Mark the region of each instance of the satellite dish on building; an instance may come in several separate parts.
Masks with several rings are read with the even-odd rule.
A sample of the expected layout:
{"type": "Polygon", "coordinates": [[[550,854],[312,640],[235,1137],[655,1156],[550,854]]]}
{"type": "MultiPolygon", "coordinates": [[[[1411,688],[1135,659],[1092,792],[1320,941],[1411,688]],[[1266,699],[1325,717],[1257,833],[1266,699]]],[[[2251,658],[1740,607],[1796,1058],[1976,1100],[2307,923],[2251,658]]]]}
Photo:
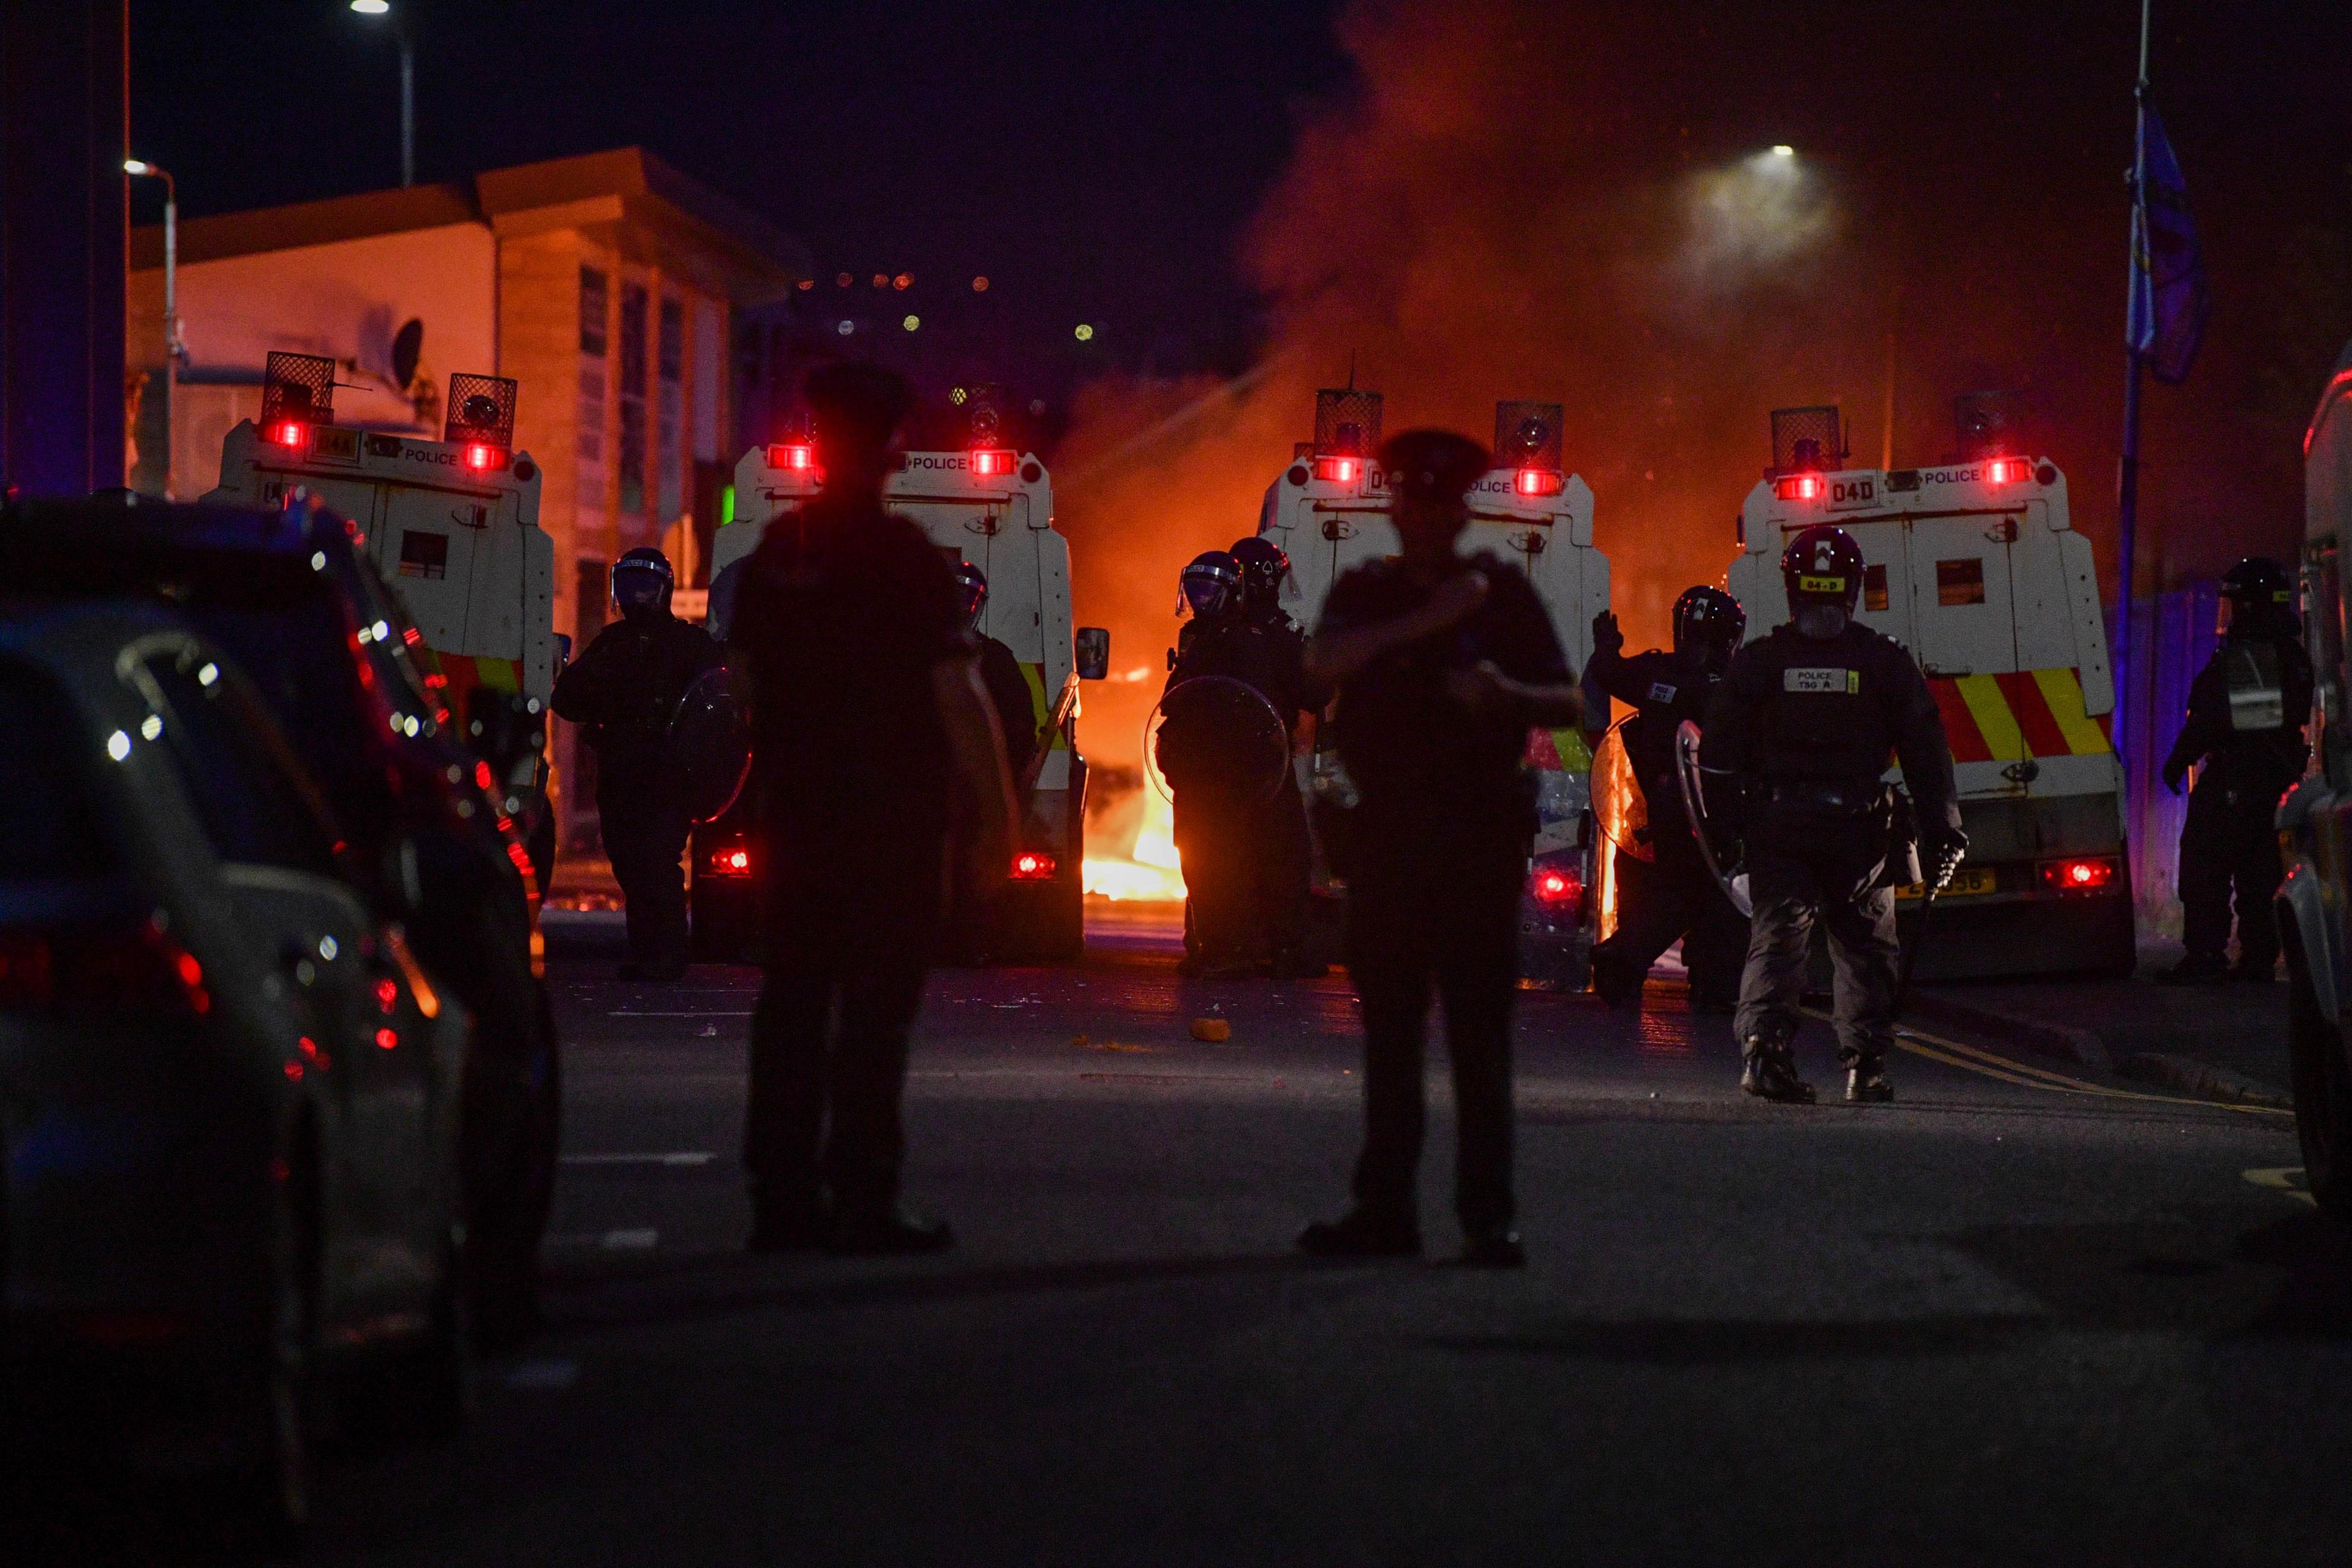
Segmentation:
{"type": "Polygon", "coordinates": [[[398,331],[392,347],[392,363],[393,380],[399,388],[405,390],[413,384],[420,360],[424,324],[420,319],[412,318],[398,331]]]}

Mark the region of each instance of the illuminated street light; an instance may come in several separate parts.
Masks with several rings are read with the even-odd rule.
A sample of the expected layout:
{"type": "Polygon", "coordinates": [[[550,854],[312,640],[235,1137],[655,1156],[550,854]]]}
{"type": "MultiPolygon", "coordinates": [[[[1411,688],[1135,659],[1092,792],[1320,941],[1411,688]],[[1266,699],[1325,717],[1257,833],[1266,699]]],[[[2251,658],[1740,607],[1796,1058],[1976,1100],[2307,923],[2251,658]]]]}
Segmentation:
{"type": "Polygon", "coordinates": [[[414,107],[414,36],[404,14],[394,16],[389,0],[349,0],[352,12],[369,17],[391,16],[400,52],[402,176],[401,183],[404,188],[414,185],[415,111],[414,107]]]}
{"type": "Polygon", "coordinates": [[[1083,342],[1091,341],[1095,334],[1095,328],[1090,324],[1081,323],[1075,329],[1075,335],[1077,341],[1083,342]]]}
{"type": "Polygon", "coordinates": [[[128,176],[162,179],[165,188],[163,220],[163,306],[166,363],[164,491],[166,499],[173,499],[172,448],[170,427],[176,400],[176,375],[183,350],[176,310],[176,184],[171,173],[158,166],[136,158],[124,160],[122,167],[128,176]]]}
{"type": "Polygon", "coordinates": [[[1795,149],[1788,144],[1775,144],[1770,148],[1770,152],[1775,157],[1783,158],[1793,158],[1795,154],[1795,149]]]}
{"type": "Polygon", "coordinates": [[[912,314],[908,314],[903,319],[902,325],[903,329],[909,332],[917,331],[920,325],[920,321],[919,316],[912,314]]]}

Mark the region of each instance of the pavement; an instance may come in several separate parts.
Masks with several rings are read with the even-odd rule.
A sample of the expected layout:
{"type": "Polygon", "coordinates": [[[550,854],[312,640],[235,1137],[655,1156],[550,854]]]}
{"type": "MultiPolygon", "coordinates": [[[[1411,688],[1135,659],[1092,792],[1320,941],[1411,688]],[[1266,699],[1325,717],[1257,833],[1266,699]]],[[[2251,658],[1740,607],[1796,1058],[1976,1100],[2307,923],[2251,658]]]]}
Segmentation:
{"type": "MultiPolygon", "coordinates": [[[[1182,981],[1167,910],[1096,907],[1084,965],[935,973],[908,1088],[909,1199],[955,1221],[959,1247],[937,1258],[748,1258],[738,1148],[751,972],[705,966],[674,987],[617,983],[614,916],[551,913],[550,969],[567,1039],[567,1146],[550,1253],[549,1330],[520,1354],[486,1367],[478,1417],[454,1446],[341,1455],[325,1467],[311,1563],[357,1565],[811,1564],[2342,1563],[2352,1551],[2341,1473],[2352,1443],[2352,1247],[2301,1194],[2291,1120],[2270,1108],[2210,1104],[1939,1020],[1906,1035],[1892,1107],[1773,1107],[1740,1097],[1727,1020],[1692,1016],[1679,987],[1654,979],[1641,1012],[1608,1013],[1590,997],[1527,993],[1517,1026],[1520,1192],[1531,1267],[1507,1275],[1448,1268],[1451,1113],[1438,1058],[1423,1203],[1430,1262],[1318,1266],[1291,1251],[1299,1226],[1341,1207],[1360,1124],[1356,1006],[1347,984],[1182,981]],[[1201,1018],[1228,1023],[1224,1044],[1192,1037],[1201,1018]]],[[[1804,1069],[1834,1091],[1826,1027],[1799,1042],[1804,1069]]]]}

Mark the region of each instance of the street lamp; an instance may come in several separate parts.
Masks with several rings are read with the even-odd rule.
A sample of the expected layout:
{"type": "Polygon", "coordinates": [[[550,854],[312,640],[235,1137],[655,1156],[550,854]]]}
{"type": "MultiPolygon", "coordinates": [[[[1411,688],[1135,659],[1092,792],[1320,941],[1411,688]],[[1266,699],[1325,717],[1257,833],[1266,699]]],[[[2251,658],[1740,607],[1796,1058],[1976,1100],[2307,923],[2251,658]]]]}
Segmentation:
{"type": "Polygon", "coordinates": [[[350,0],[350,10],[365,16],[390,16],[400,51],[402,187],[414,185],[414,35],[404,14],[394,14],[390,0],[350,0]]]}
{"type": "Polygon", "coordinates": [[[138,159],[126,159],[122,166],[127,176],[157,178],[164,183],[163,255],[164,321],[166,363],[164,495],[171,500],[173,492],[172,425],[176,410],[176,374],[183,349],[176,310],[176,184],[172,174],[161,167],[138,159]]]}

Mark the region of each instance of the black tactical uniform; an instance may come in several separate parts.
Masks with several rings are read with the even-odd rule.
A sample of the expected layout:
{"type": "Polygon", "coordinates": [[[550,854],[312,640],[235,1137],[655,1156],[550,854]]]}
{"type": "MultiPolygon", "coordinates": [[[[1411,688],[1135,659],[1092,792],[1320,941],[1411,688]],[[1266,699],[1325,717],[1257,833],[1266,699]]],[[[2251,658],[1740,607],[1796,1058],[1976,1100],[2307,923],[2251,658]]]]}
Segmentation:
{"type": "Polygon", "coordinates": [[[1729,1013],[1736,1005],[1748,926],[1707,867],[1682,802],[1676,760],[1676,736],[1682,722],[1703,724],[1710,700],[1745,627],[1745,612],[1722,590],[1696,586],[1679,597],[1675,607],[1675,649],[1625,657],[1614,616],[1605,613],[1594,622],[1595,650],[1584,674],[1585,686],[1636,707],[1620,731],[1645,809],[1644,840],[1654,858],[1646,862],[1622,845],[1614,853],[1618,928],[1592,953],[1594,989],[1612,1006],[1638,999],[1649,968],[1672,942],[1681,940],[1695,1011],[1729,1013]]]}
{"type": "Polygon", "coordinates": [[[1834,970],[1835,1025],[1851,1100],[1891,1099],[1882,1065],[1892,1046],[1898,954],[1883,774],[1891,753],[1899,761],[1924,833],[1946,872],[1962,847],[1952,762],[1937,710],[1920,670],[1901,646],[1850,619],[1864,572],[1860,551],[1842,530],[1816,526],[1798,534],[1782,559],[1793,619],[1736,655],[1705,722],[1702,761],[1711,775],[1730,777],[1708,806],[1731,817],[1722,827],[1743,836],[1755,917],[1735,1025],[1748,1067],[1743,1087],[1768,1099],[1811,1100],[1812,1089],[1797,1078],[1790,1047],[1798,1028],[1811,937],[1817,921],[1827,931],[1834,970]]]}
{"type": "Polygon", "coordinates": [[[685,972],[688,949],[688,913],[680,862],[691,823],[667,775],[666,742],[681,699],[695,679],[721,661],[718,644],[700,627],[669,614],[670,569],[658,551],[630,551],[613,569],[614,594],[624,618],[604,628],[559,679],[551,703],[557,715],[583,725],[598,763],[596,793],[603,841],[625,900],[628,948],[627,977],[675,979],[685,972]]]}
{"type": "MultiPolygon", "coordinates": [[[[1253,869],[1256,914],[1267,941],[1276,978],[1320,975],[1324,966],[1303,958],[1312,875],[1312,849],[1304,796],[1292,772],[1258,818],[1253,869]]],[[[1302,717],[1312,709],[1303,675],[1304,633],[1279,603],[1281,586],[1291,570],[1286,555],[1269,541],[1255,537],[1237,542],[1231,552],[1242,568],[1242,623],[1265,638],[1276,674],[1265,693],[1295,736],[1302,717]]]]}
{"type": "Polygon", "coordinates": [[[2185,959],[2164,978],[2179,984],[2230,978],[2271,982],[2281,944],[2272,904],[2284,875],[2274,821],[2278,801],[2304,770],[2308,752],[2302,728],[2311,707],[2314,676],[2292,606],[2292,585],[2284,568],[2270,560],[2251,557],[2235,564],[2223,581],[2232,615],[2224,640],[2191,686],[2187,720],[2163,766],[2164,781],[2177,794],[2189,767],[2204,762],[2190,798],[2179,847],[2179,887],[2183,907],[2185,959]],[[2226,962],[2234,891],[2239,953],[2234,970],[2226,962]]]}
{"type": "MultiPolygon", "coordinates": [[[[1411,553],[1355,568],[1331,587],[1315,634],[1318,662],[1383,628],[1417,628],[1338,681],[1332,738],[1360,795],[1349,831],[1348,964],[1363,1009],[1367,1136],[1354,1178],[1355,1210],[1339,1221],[1310,1227],[1299,1243],[1309,1253],[1357,1255],[1418,1251],[1416,1183],[1424,1130],[1423,1068],[1426,1023],[1433,990],[1443,999],[1457,1110],[1457,1205],[1471,1262],[1513,1266],[1524,1258],[1514,1227],[1510,1018],[1516,995],[1517,919],[1536,819],[1531,784],[1522,766],[1529,723],[1541,721],[1521,704],[1477,706],[1462,700],[1456,682],[1482,667],[1525,688],[1570,689],[1573,679],[1541,602],[1517,566],[1493,554],[1411,553]],[[1473,573],[1485,575],[1485,597],[1452,625],[1421,634],[1419,619],[1473,573]]],[[[1444,432],[1412,432],[1394,437],[1381,452],[1401,513],[1412,504],[1451,510],[1450,539],[1467,519],[1460,500],[1488,465],[1478,444],[1444,432]]]]}
{"type": "Polygon", "coordinates": [[[1016,656],[1007,645],[981,630],[989,595],[988,578],[975,564],[965,561],[955,569],[968,628],[977,640],[979,670],[996,713],[1004,742],[1008,769],[1018,789],[1040,748],[1041,735],[1034,689],[1016,656]]]}

